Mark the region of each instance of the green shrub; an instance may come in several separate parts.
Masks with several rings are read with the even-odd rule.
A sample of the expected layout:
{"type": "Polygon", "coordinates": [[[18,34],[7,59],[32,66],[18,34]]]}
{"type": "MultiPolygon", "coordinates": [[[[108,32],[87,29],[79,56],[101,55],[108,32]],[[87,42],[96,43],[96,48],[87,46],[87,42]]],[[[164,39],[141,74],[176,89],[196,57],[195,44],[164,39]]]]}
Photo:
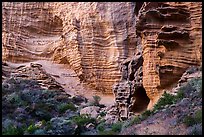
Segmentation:
{"type": "Polygon", "coordinates": [[[104,116],[106,115],[106,112],[103,111],[98,114],[103,117],[104,116]]]}
{"type": "Polygon", "coordinates": [[[202,123],[202,109],[198,110],[195,112],[195,116],[194,116],[196,123],[202,123]]]}
{"type": "Polygon", "coordinates": [[[85,124],[90,123],[96,123],[96,119],[92,118],[87,115],[83,114],[85,115],[74,116],[72,120],[73,120],[73,122],[77,124],[79,127],[83,127],[85,124]]]}
{"type": "Polygon", "coordinates": [[[44,120],[49,121],[52,117],[52,116],[50,112],[51,111],[49,111],[42,109],[37,109],[35,112],[35,116],[39,118],[39,120],[44,120]]]}
{"type": "Polygon", "coordinates": [[[199,78],[194,78],[189,81],[188,82],[188,83],[180,88],[182,90],[186,93],[188,93],[192,91],[196,91],[195,90],[199,92],[202,87],[202,78],[201,77],[199,78]]]}
{"type": "Polygon", "coordinates": [[[75,108],[74,104],[70,103],[63,103],[59,105],[58,108],[58,109],[60,113],[64,113],[65,111],[69,109],[73,111],[76,111],[76,106],[75,108]]]}
{"type": "Polygon", "coordinates": [[[141,123],[141,119],[137,116],[136,116],[130,121],[129,126],[133,126],[132,125],[141,123]]]}
{"type": "Polygon", "coordinates": [[[97,125],[96,129],[99,131],[104,131],[105,129],[105,122],[101,122],[101,123],[97,125]]]}
{"type": "Polygon", "coordinates": [[[27,129],[26,131],[29,133],[32,133],[30,134],[34,133],[35,130],[40,129],[33,124],[31,124],[27,129]]]}
{"type": "Polygon", "coordinates": [[[92,118],[88,115],[87,114],[83,114],[83,115],[74,116],[71,120],[73,120],[70,122],[77,124],[78,127],[75,133],[76,135],[80,135],[81,134],[83,130],[85,125],[89,123],[97,124],[96,123],[96,119],[92,118]]]}
{"type": "Polygon", "coordinates": [[[183,121],[185,125],[189,127],[190,126],[194,125],[196,123],[194,118],[191,116],[186,116],[183,121]]]}
{"type": "Polygon", "coordinates": [[[2,96],[3,96],[9,93],[10,91],[8,89],[9,85],[8,87],[8,84],[5,83],[4,85],[2,82],[2,96]]]}
{"type": "Polygon", "coordinates": [[[110,124],[111,129],[109,128],[108,127],[108,131],[105,126],[106,126],[105,123],[105,122],[100,123],[97,127],[96,129],[99,131],[99,135],[116,135],[117,134],[121,131],[123,124],[124,123],[119,121],[115,123],[111,125],[110,124]]]}
{"type": "Polygon", "coordinates": [[[152,112],[153,111],[147,110],[141,114],[141,120],[144,120],[152,114],[152,112]]]}
{"type": "Polygon", "coordinates": [[[176,99],[179,100],[183,99],[185,96],[185,94],[183,90],[179,89],[178,93],[177,91],[176,99]]]}
{"type": "Polygon", "coordinates": [[[156,105],[154,105],[154,110],[153,108],[154,111],[160,109],[166,105],[172,104],[176,102],[176,99],[174,95],[169,94],[165,92],[164,93],[160,99],[158,101],[156,105]]]}
{"type": "Polygon", "coordinates": [[[7,96],[7,100],[12,104],[16,106],[18,106],[22,105],[23,101],[18,94],[19,93],[14,92],[13,93],[7,96]]]}
{"type": "Polygon", "coordinates": [[[17,127],[13,125],[9,125],[8,127],[4,129],[3,127],[2,134],[5,135],[23,135],[24,129],[22,128],[17,128],[17,127]]]}
{"type": "Polygon", "coordinates": [[[186,116],[183,121],[186,126],[191,126],[195,124],[202,123],[202,108],[201,110],[197,110],[194,115],[195,116],[186,116]]]}
{"type": "Polygon", "coordinates": [[[45,130],[49,130],[53,128],[52,127],[51,121],[48,121],[47,123],[46,121],[45,130]]]}
{"type": "Polygon", "coordinates": [[[118,122],[113,124],[111,130],[112,128],[112,131],[116,132],[120,132],[122,128],[123,123],[122,122],[118,122]]]}

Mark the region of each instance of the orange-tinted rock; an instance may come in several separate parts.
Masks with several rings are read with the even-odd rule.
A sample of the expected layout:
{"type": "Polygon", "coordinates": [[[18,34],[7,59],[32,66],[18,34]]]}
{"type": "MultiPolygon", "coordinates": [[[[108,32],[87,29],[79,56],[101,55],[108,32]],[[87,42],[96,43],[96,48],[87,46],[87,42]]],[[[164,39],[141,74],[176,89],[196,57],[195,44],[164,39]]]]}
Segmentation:
{"type": "Polygon", "coordinates": [[[201,39],[202,35],[201,31],[202,29],[201,21],[202,17],[201,13],[202,11],[202,3],[196,2],[144,2],[142,6],[139,3],[136,13],[137,17],[136,26],[136,32],[138,37],[137,42],[137,51],[141,54],[141,58],[134,56],[123,61],[121,65],[122,66],[121,73],[122,71],[121,81],[116,84],[113,88],[117,104],[116,106],[118,110],[118,116],[121,120],[129,118],[133,114],[140,113],[147,109],[152,109],[154,104],[157,102],[165,90],[171,89],[179,80],[185,71],[191,66],[197,66],[201,65],[202,58],[201,57],[202,50],[201,49],[202,43],[201,39]]]}
{"type": "Polygon", "coordinates": [[[202,35],[201,31],[202,29],[201,21],[202,17],[202,3],[198,2],[157,2],[150,2],[144,4],[138,15],[136,27],[137,30],[137,34],[141,37],[142,41],[143,55],[144,60],[143,65],[143,85],[150,100],[149,108],[151,108],[156,102],[163,92],[164,89],[170,88],[173,84],[177,82],[187,68],[192,65],[200,65],[201,61],[201,47],[202,43],[201,39],[202,35]]]}
{"type": "Polygon", "coordinates": [[[3,19],[2,23],[3,29],[2,33],[3,37],[2,39],[3,45],[3,60],[15,62],[24,62],[42,59],[53,60],[59,63],[70,64],[73,70],[75,70],[80,79],[86,82],[91,87],[97,89],[101,92],[111,93],[112,85],[120,79],[119,63],[124,59],[133,55],[136,48],[135,19],[134,8],[135,4],[130,2],[105,3],[95,2],[90,2],[86,3],[82,2],[54,2],[50,3],[40,2],[32,2],[26,3],[14,2],[16,3],[9,2],[5,2],[2,7],[3,15],[2,13],[3,19]]]}
{"type": "Polygon", "coordinates": [[[2,4],[2,27],[2,38],[3,60],[14,62],[22,62],[43,59],[52,60],[58,63],[70,64],[71,68],[76,71],[79,78],[91,87],[96,89],[100,92],[111,93],[112,85],[120,80],[122,74],[122,78],[114,91],[116,98],[120,98],[120,92],[126,100],[131,95],[131,103],[124,103],[122,99],[118,100],[122,105],[124,115],[128,116],[129,110],[134,111],[140,103],[137,102],[137,92],[145,92],[150,101],[147,107],[149,109],[157,102],[164,90],[171,88],[177,82],[188,67],[193,65],[197,66],[201,64],[202,58],[202,32],[202,2],[147,2],[136,4],[129,2],[110,3],[90,2],[86,3],[82,2],[60,3],[57,2],[53,3],[11,3],[7,2],[2,4]],[[141,64],[135,61],[133,54],[137,52],[141,53],[143,60],[141,64]],[[126,82],[130,80],[137,90],[130,90],[126,82]],[[120,72],[120,66],[124,70],[120,72]],[[130,91],[136,94],[130,93],[130,91]]]}

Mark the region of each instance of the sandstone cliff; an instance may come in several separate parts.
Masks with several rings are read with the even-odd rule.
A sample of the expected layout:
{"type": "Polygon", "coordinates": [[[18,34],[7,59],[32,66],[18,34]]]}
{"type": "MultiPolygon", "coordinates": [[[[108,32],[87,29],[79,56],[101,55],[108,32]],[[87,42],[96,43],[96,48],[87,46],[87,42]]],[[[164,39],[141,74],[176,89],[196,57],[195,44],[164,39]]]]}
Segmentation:
{"type": "Polygon", "coordinates": [[[137,3],[125,2],[110,3],[92,2],[85,3],[83,2],[57,3],[59,2],[49,3],[36,2],[22,3],[17,2],[13,3],[6,2],[2,6],[2,39],[3,61],[22,62],[37,60],[52,60],[58,63],[70,64],[71,68],[76,71],[79,78],[93,88],[104,93],[112,93],[111,89],[114,83],[113,91],[115,95],[120,117],[126,118],[134,112],[140,112],[146,109],[151,109],[165,90],[171,88],[179,79],[187,68],[194,65],[197,66],[201,65],[202,41],[202,27],[201,23],[202,17],[202,2],[141,2],[137,3]]]}
{"type": "Polygon", "coordinates": [[[82,81],[88,83],[90,87],[94,88],[101,92],[108,93],[112,93],[111,88],[114,83],[119,80],[120,76],[119,65],[124,59],[133,55],[136,49],[136,36],[134,7],[134,3],[125,2],[113,3],[89,2],[88,3],[80,2],[73,2],[65,3],[67,2],[46,3],[40,2],[18,3],[20,2],[10,3],[3,3],[2,9],[3,15],[2,23],[3,27],[2,33],[3,60],[15,62],[22,62],[43,59],[53,60],[59,63],[69,64],[76,72],[82,81]]]}
{"type": "Polygon", "coordinates": [[[179,79],[187,68],[194,65],[197,66],[201,65],[202,57],[201,59],[202,47],[202,27],[201,23],[202,15],[202,3],[196,2],[145,2],[141,7],[138,12],[136,24],[136,32],[138,37],[138,43],[137,48],[141,47],[141,50],[138,50],[140,56],[131,58],[133,59],[127,59],[123,62],[122,77],[121,81],[112,88],[114,92],[118,103],[119,115],[123,120],[134,112],[140,112],[146,109],[151,109],[161,96],[163,94],[164,90],[171,89],[173,85],[177,83],[179,79]]]}

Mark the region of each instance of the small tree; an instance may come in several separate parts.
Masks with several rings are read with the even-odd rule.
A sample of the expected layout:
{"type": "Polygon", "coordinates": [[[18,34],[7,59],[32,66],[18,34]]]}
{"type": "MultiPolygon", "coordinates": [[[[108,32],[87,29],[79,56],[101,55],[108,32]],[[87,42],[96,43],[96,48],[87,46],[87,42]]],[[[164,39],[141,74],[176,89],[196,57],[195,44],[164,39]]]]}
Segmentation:
{"type": "Polygon", "coordinates": [[[100,103],[101,97],[96,95],[94,96],[93,97],[93,101],[89,103],[91,104],[89,105],[98,106],[100,105],[99,101],[100,103]]]}

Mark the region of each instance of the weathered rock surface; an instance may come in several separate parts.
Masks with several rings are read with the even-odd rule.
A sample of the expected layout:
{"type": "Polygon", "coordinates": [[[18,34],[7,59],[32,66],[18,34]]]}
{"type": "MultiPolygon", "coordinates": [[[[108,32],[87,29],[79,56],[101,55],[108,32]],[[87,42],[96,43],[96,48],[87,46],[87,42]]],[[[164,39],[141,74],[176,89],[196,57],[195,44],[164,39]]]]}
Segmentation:
{"type": "Polygon", "coordinates": [[[134,7],[136,3],[126,2],[109,3],[91,2],[86,3],[82,2],[61,3],[55,2],[51,3],[39,2],[22,3],[18,2],[13,3],[9,2],[5,2],[2,7],[3,15],[2,24],[3,28],[2,32],[3,60],[15,62],[22,62],[43,59],[53,60],[59,63],[71,64],[70,65],[74,71],[75,70],[80,79],[86,82],[91,87],[101,92],[111,93],[112,85],[120,79],[119,63],[124,59],[133,55],[136,49],[135,20],[134,7]]]}
{"type": "Polygon", "coordinates": [[[100,107],[94,106],[90,106],[86,107],[80,110],[80,115],[91,115],[89,116],[93,118],[97,118],[97,117],[99,114],[100,107]]]}
{"type": "MultiPolygon", "coordinates": [[[[60,90],[63,91],[63,87],[56,81],[55,80],[50,74],[46,73],[47,72],[43,69],[41,64],[30,63],[30,65],[29,66],[23,65],[16,68],[13,68],[13,70],[10,75],[13,77],[17,78],[21,78],[27,80],[36,80],[42,89],[56,90],[60,90]]],[[[4,72],[6,71],[1,71],[4,72]]]]}
{"type": "Polygon", "coordinates": [[[183,97],[179,99],[173,104],[169,105],[165,105],[163,108],[158,110],[153,113],[146,119],[139,124],[132,125],[130,128],[124,128],[121,132],[120,134],[125,135],[129,134],[144,135],[202,135],[202,79],[201,70],[195,67],[191,67],[187,70],[186,70],[184,74],[180,79],[186,78],[186,82],[179,83],[180,87],[176,89],[170,90],[169,93],[175,92],[182,91],[183,95],[183,97]],[[196,117],[197,121],[198,122],[192,122],[194,121],[187,117],[196,117]],[[185,124],[187,119],[188,118],[189,125],[185,124]],[[200,113],[198,116],[198,112],[200,113]]]}
{"type": "Polygon", "coordinates": [[[201,39],[202,35],[201,31],[202,29],[201,21],[202,17],[202,3],[200,2],[146,2],[140,10],[137,19],[136,27],[137,35],[141,37],[142,53],[143,59],[144,59],[142,71],[143,71],[143,86],[146,91],[147,95],[150,99],[150,102],[147,108],[151,108],[157,101],[163,92],[163,90],[168,88],[172,86],[172,84],[176,83],[188,67],[194,65],[200,65],[202,60],[201,57],[202,49],[201,51],[202,43],[201,39]]]}
{"type": "MultiPolygon", "coordinates": [[[[8,3],[4,2],[2,9],[2,38],[3,60],[14,62],[22,62],[41,59],[53,60],[59,63],[70,64],[71,68],[76,71],[78,77],[92,88],[104,93],[111,93],[111,88],[114,83],[113,91],[116,98],[118,114],[121,119],[125,119],[134,112],[140,112],[146,109],[151,109],[161,96],[166,89],[171,89],[174,84],[178,82],[182,75],[189,66],[197,66],[201,65],[202,57],[201,55],[202,51],[202,23],[202,2],[143,2],[134,3],[128,2],[110,3],[90,2],[86,3],[82,2],[60,3],[8,3]]],[[[2,75],[2,79],[6,76],[6,72],[2,75]]]]}
{"type": "MultiPolygon", "coordinates": [[[[126,119],[132,115],[132,112],[141,112],[147,109],[152,109],[153,106],[161,96],[166,89],[171,89],[174,84],[183,80],[179,80],[184,72],[191,66],[197,66],[201,65],[202,58],[201,57],[202,50],[201,49],[202,44],[201,37],[202,37],[201,16],[202,8],[201,10],[202,3],[182,2],[146,2],[142,4],[138,5],[136,15],[138,13],[136,23],[137,43],[138,55],[124,60],[121,64],[121,81],[113,86],[113,90],[117,104],[118,110],[118,115],[120,119],[126,119]]],[[[184,81],[188,78],[187,77],[183,77],[184,81]]],[[[190,77],[196,76],[194,75],[190,77]]]]}

